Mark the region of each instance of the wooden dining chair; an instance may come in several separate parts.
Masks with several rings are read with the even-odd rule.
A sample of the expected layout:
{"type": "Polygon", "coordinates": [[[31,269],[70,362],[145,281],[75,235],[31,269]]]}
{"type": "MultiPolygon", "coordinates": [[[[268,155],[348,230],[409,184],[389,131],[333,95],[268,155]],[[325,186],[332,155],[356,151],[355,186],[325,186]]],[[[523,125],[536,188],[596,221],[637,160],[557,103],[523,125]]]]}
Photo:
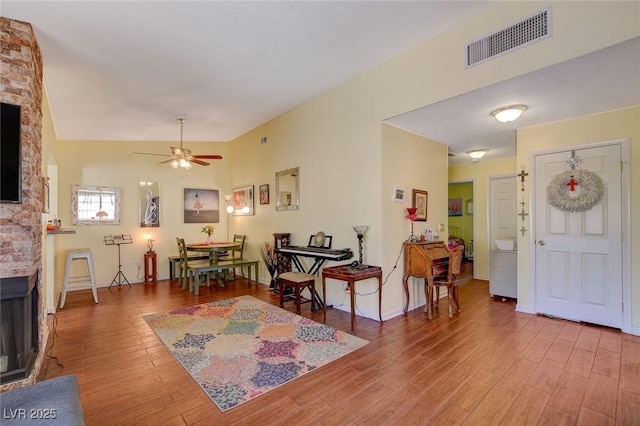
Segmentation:
{"type": "MultiPolygon", "coordinates": [[[[243,255],[246,238],[246,235],[234,234],[233,242],[240,243],[240,247],[228,250],[225,255],[224,260],[230,260],[230,261],[234,260],[243,259],[243,255]]],[[[233,268],[233,272],[234,280],[236,279],[236,268],[233,268]]],[[[247,269],[247,277],[249,273],[248,266],[247,269]]],[[[241,274],[244,274],[241,267],[241,274]]]]}
{"type": "Polygon", "coordinates": [[[459,245],[452,250],[449,259],[449,263],[446,274],[434,277],[433,281],[436,291],[436,309],[438,309],[439,301],[439,291],[440,287],[447,287],[448,309],[449,318],[453,317],[453,314],[460,311],[458,292],[459,279],[461,268],[462,259],[464,251],[464,245],[459,245]]]}
{"type": "MultiPolygon", "coordinates": [[[[189,260],[188,253],[185,242],[183,238],[177,237],[176,239],[178,246],[180,258],[179,265],[178,285],[181,285],[182,289],[185,290],[187,286],[187,281],[189,281],[189,290],[194,292],[194,285],[199,285],[200,275],[196,276],[196,268],[209,265],[209,260],[189,260]]],[[[209,288],[210,278],[208,273],[206,277],[207,285],[209,288]]]]}

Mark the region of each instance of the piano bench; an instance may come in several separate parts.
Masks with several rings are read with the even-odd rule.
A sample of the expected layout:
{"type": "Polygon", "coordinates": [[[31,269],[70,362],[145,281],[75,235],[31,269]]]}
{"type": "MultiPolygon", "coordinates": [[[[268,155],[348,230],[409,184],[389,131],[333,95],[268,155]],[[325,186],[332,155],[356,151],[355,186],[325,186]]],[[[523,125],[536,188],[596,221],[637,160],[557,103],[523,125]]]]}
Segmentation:
{"type": "Polygon", "coordinates": [[[292,287],[295,291],[296,314],[300,315],[301,311],[300,307],[301,303],[311,302],[313,312],[315,309],[315,302],[314,298],[315,290],[315,276],[313,275],[301,272],[286,272],[279,275],[277,280],[278,282],[280,296],[280,300],[279,304],[280,308],[284,308],[284,292],[285,286],[292,287]],[[309,287],[311,294],[310,300],[301,301],[300,293],[305,287],[309,287]]]}

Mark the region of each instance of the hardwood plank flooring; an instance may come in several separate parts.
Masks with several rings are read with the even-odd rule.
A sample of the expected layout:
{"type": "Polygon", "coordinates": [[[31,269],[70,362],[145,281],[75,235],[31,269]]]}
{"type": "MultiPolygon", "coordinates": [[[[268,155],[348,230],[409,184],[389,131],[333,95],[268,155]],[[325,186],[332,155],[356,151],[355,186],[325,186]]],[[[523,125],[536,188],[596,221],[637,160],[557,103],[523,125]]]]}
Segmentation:
{"type": "MultiPolygon", "coordinates": [[[[515,302],[489,298],[488,282],[470,279],[460,289],[461,313],[448,319],[445,303],[429,322],[421,307],[383,323],[357,316],[355,334],[372,342],[357,351],[223,414],[163,345],[142,319],[142,315],[248,294],[277,306],[279,297],[263,285],[255,286],[240,278],[222,287],[201,288],[198,298],[169,281],[98,289],[100,303],[94,305],[90,291],[69,292],[64,309],[49,317],[50,336],[47,349],[64,367],[59,366],[54,358],[46,358],[41,379],[67,374],[78,375],[87,425],[362,425],[433,424],[573,425],[592,424],[640,425],[640,338],[607,328],[515,312],[515,302]]],[[[327,325],[349,332],[350,314],[331,308],[327,313],[327,325]]],[[[302,315],[321,322],[322,312],[311,313],[309,304],[304,304],[302,315]]],[[[293,302],[288,302],[284,308],[294,311],[293,302]]]]}

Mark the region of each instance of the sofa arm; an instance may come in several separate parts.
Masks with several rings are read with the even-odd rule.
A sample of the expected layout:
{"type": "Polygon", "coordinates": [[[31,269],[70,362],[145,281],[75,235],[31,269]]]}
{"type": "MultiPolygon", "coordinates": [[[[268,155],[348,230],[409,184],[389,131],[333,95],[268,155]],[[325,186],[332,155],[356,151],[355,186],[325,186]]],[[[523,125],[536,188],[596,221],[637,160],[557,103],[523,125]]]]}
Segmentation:
{"type": "Polygon", "coordinates": [[[3,426],[15,424],[28,425],[84,425],[84,415],[80,400],[79,386],[77,376],[73,375],[67,375],[47,380],[0,394],[0,403],[1,409],[0,422],[3,426]]]}

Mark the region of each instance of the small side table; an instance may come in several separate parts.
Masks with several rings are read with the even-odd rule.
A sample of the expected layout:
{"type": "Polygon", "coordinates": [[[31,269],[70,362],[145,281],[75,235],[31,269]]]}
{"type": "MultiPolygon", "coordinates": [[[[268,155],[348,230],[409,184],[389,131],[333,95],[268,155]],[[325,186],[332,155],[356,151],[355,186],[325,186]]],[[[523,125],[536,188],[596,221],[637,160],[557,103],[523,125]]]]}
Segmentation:
{"type": "Polygon", "coordinates": [[[144,253],[144,276],[145,284],[152,282],[157,282],[157,261],[156,252],[152,251],[144,253]]]}
{"type": "MultiPolygon", "coordinates": [[[[372,278],[378,278],[379,314],[380,323],[383,323],[381,312],[382,288],[382,271],[381,267],[368,265],[363,269],[349,265],[340,265],[322,269],[322,283],[323,299],[326,303],[326,278],[334,279],[348,282],[350,289],[351,315],[351,333],[355,335],[355,282],[361,280],[372,278]]],[[[323,310],[323,324],[326,320],[326,305],[323,310]]]]}

